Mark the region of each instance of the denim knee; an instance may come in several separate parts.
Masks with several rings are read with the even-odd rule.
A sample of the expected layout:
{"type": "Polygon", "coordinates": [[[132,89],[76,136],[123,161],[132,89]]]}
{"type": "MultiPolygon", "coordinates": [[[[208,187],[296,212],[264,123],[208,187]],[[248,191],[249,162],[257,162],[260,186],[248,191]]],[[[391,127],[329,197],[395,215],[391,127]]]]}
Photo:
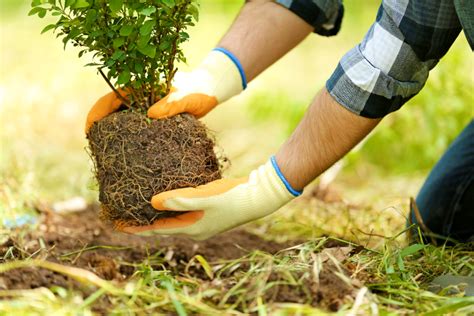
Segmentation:
{"type": "MultiPolygon", "coordinates": [[[[440,236],[447,237],[460,241],[468,241],[474,234],[474,121],[471,121],[451,145],[443,156],[435,166],[428,177],[417,197],[416,202],[422,219],[425,225],[435,234],[440,236]]],[[[415,215],[412,210],[410,217],[413,223],[417,223],[415,215]]]]}

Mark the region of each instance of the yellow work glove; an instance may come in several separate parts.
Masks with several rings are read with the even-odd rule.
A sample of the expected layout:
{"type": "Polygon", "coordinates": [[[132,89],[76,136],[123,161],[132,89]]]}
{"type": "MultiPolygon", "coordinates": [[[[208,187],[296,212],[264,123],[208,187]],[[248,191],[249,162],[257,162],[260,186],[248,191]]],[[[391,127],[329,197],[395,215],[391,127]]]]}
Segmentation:
{"type": "Polygon", "coordinates": [[[181,234],[198,240],[202,240],[235,227],[268,215],[272,213],[301,193],[293,189],[284,177],[279,168],[273,156],[268,162],[250,173],[249,177],[238,179],[222,179],[194,188],[185,188],[161,193],[153,197],[151,203],[158,212],[167,210],[178,211],[190,211],[176,217],[156,220],[151,226],[118,227],[122,232],[145,235],[151,235],[155,234],[168,235],[181,234]]]}
{"type": "Polygon", "coordinates": [[[181,73],[177,74],[173,83],[173,88],[172,92],[152,106],[148,111],[149,117],[158,119],[173,116],[177,114],[186,112],[192,114],[198,118],[204,116],[216,106],[236,95],[246,88],[246,78],[242,66],[236,57],[230,52],[222,48],[216,48],[207,56],[199,67],[193,71],[188,73],[181,73]]]}

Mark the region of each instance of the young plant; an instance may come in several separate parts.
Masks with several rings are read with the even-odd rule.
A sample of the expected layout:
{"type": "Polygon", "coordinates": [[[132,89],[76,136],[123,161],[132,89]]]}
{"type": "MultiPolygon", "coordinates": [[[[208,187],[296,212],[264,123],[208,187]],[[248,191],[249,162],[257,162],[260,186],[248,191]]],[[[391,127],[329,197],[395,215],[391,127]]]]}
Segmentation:
{"type": "Polygon", "coordinates": [[[134,109],[146,109],[152,105],[156,99],[167,94],[171,87],[171,81],[177,70],[175,63],[185,59],[180,45],[189,38],[185,28],[193,26],[198,17],[198,8],[195,0],[33,0],[30,15],[38,15],[41,19],[48,13],[59,18],[56,23],[50,24],[43,29],[42,33],[53,30],[61,37],[65,48],[68,43],[81,47],[79,58],[88,53],[92,53],[93,61],[86,66],[95,66],[112,89],[116,92],[115,87],[126,89],[129,93],[129,99],[125,100],[117,93],[125,105],[134,109]]]}
{"type": "Polygon", "coordinates": [[[185,28],[193,25],[198,17],[196,0],[33,0],[30,15],[44,16],[49,13],[58,18],[57,22],[46,26],[42,31],[54,30],[62,40],[65,47],[68,43],[80,47],[79,58],[88,52],[94,61],[87,64],[96,67],[120,100],[132,111],[117,111],[95,122],[87,131],[90,153],[94,162],[96,178],[99,184],[99,200],[102,206],[100,217],[120,229],[124,227],[150,225],[158,219],[177,216],[179,212],[166,211],[158,212],[149,203],[154,195],[164,191],[186,187],[195,187],[221,178],[219,163],[214,151],[214,141],[208,137],[206,127],[191,115],[185,113],[161,120],[151,120],[145,114],[146,110],[170,91],[172,79],[177,70],[175,65],[177,61],[185,61],[180,45],[189,38],[185,28]],[[126,91],[128,98],[123,98],[116,88],[126,91]]]}

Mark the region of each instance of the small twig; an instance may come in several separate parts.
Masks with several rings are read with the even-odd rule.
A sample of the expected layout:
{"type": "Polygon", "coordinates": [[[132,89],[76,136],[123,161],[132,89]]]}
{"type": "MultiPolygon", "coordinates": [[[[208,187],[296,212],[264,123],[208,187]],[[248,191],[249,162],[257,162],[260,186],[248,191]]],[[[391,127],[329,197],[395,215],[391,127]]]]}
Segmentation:
{"type": "Polygon", "coordinates": [[[137,102],[140,103],[138,102],[139,98],[139,97],[136,93],[135,89],[130,89],[130,93],[132,94],[133,98],[133,102],[137,102]]]}
{"type": "Polygon", "coordinates": [[[124,98],[115,88],[111,83],[109,79],[107,77],[103,72],[102,69],[99,69],[99,72],[103,78],[121,101],[128,107],[130,107],[130,104],[127,99],[124,98]]]}
{"type": "MultiPolygon", "coordinates": [[[[433,233],[425,224],[422,218],[419,210],[415,200],[413,197],[410,197],[410,208],[411,212],[413,212],[418,223],[418,224],[425,235],[427,235],[430,239],[433,245],[437,246],[437,242],[435,238],[433,238],[433,233]]],[[[411,217],[410,215],[410,219],[411,221],[411,217]]]]}
{"type": "Polygon", "coordinates": [[[370,237],[374,236],[372,237],[377,237],[385,239],[390,239],[393,237],[388,237],[383,235],[371,232],[366,232],[358,228],[356,228],[357,231],[362,234],[370,237]]]}

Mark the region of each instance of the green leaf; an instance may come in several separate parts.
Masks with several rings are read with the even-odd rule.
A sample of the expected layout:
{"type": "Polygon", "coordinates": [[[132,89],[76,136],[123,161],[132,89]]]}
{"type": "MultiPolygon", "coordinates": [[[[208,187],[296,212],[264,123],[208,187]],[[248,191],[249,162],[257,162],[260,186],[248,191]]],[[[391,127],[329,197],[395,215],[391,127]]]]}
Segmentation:
{"type": "Polygon", "coordinates": [[[54,24],[50,24],[48,25],[44,28],[43,29],[41,32],[41,34],[42,34],[50,30],[55,28],[57,26],[54,24]]]}
{"type": "Polygon", "coordinates": [[[191,15],[192,15],[193,19],[197,22],[199,21],[199,10],[197,5],[195,4],[191,4],[188,10],[191,15]]]}
{"type": "Polygon", "coordinates": [[[170,42],[166,41],[165,41],[161,43],[160,42],[159,49],[163,51],[168,49],[171,45],[170,42]]]}
{"type": "Polygon", "coordinates": [[[96,22],[97,16],[97,11],[94,9],[89,9],[86,16],[86,23],[88,24],[92,24],[95,20],[96,22]]]}
{"type": "Polygon", "coordinates": [[[152,13],[156,12],[156,7],[149,7],[147,8],[146,8],[140,11],[140,14],[147,16],[151,15],[152,13]]]}
{"type": "Polygon", "coordinates": [[[89,4],[87,0],[78,0],[74,3],[73,7],[77,9],[80,8],[84,8],[89,7],[90,4],[89,4]]]}
{"type": "Polygon", "coordinates": [[[188,40],[189,38],[189,34],[185,32],[180,32],[179,34],[182,40],[188,40]]]}
{"type": "Polygon", "coordinates": [[[110,57],[114,60],[117,60],[122,58],[125,54],[123,51],[119,50],[115,51],[113,55],[110,57]]]}
{"type": "Polygon", "coordinates": [[[112,13],[114,14],[121,10],[123,4],[123,0],[110,0],[109,3],[110,8],[112,13]]]}
{"type": "Polygon", "coordinates": [[[113,42],[113,47],[116,49],[122,46],[125,42],[125,38],[121,37],[114,39],[113,42]]]}
{"type": "Polygon", "coordinates": [[[133,26],[131,25],[125,25],[121,27],[120,31],[120,35],[123,36],[129,36],[133,31],[133,26]]]}
{"type": "Polygon", "coordinates": [[[38,14],[39,16],[40,12],[44,12],[44,14],[46,13],[46,9],[45,9],[41,7],[34,7],[34,8],[30,10],[28,14],[29,16],[37,14],[38,14]]]}
{"type": "Polygon", "coordinates": [[[149,42],[151,38],[151,34],[147,34],[149,35],[141,36],[139,39],[137,43],[138,47],[141,48],[142,48],[148,45],[148,41],[149,42]]]}
{"type": "Polygon", "coordinates": [[[87,50],[81,50],[78,55],[79,59],[80,58],[86,53],[87,53],[87,50]]]}
{"type": "Polygon", "coordinates": [[[143,35],[147,35],[151,33],[156,23],[154,20],[147,20],[140,28],[140,34],[143,35]]]}
{"type": "Polygon", "coordinates": [[[413,244],[403,249],[400,253],[400,255],[402,258],[406,256],[411,255],[425,248],[427,246],[420,244],[413,244]]]}
{"type": "Polygon", "coordinates": [[[143,73],[144,67],[144,65],[140,63],[136,63],[134,66],[135,71],[138,73],[143,73]]]}
{"type": "Polygon", "coordinates": [[[148,46],[140,47],[137,49],[143,54],[151,58],[154,58],[156,54],[156,47],[150,46],[152,45],[146,45],[148,46]]]}
{"type": "Polygon", "coordinates": [[[175,1],[173,0],[162,0],[162,2],[166,5],[171,8],[175,6],[175,1]]]}
{"type": "Polygon", "coordinates": [[[109,67],[113,66],[115,64],[115,60],[111,58],[109,59],[105,62],[105,64],[108,68],[109,67]]]}
{"type": "Polygon", "coordinates": [[[103,35],[103,31],[101,30],[97,30],[95,31],[94,31],[89,35],[93,38],[95,38],[99,36],[103,35]]]}
{"type": "Polygon", "coordinates": [[[123,70],[125,71],[121,72],[118,78],[117,83],[120,84],[126,84],[130,81],[131,77],[131,75],[129,71],[127,70],[123,70]]]}

